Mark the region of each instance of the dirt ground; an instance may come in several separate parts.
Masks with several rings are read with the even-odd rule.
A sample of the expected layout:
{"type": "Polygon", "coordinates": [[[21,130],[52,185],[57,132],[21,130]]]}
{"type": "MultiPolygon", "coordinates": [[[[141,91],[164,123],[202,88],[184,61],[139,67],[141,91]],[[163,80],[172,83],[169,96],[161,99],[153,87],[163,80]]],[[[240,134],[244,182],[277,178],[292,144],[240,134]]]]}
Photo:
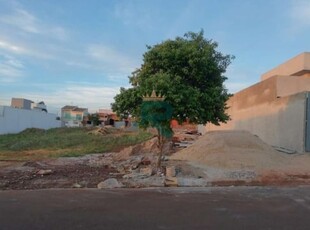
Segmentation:
{"type": "Polygon", "coordinates": [[[290,155],[276,151],[256,137],[246,132],[225,132],[209,134],[201,136],[191,133],[180,132],[176,133],[172,143],[167,143],[165,152],[170,152],[163,161],[160,172],[154,171],[157,159],[156,137],[142,144],[130,147],[116,153],[92,154],[81,157],[73,157],[21,162],[15,161],[0,161],[0,190],[8,190],[58,188],[96,188],[98,184],[110,178],[114,178],[119,181],[122,187],[159,187],[163,186],[198,187],[206,186],[271,185],[299,185],[310,184],[310,156],[306,154],[300,154],[290,155]],[[172,170],[174,175],[170,175],[172,170]]]}
{"type": "Polygon", "coordinates": [[[6,166],[2,166],[0,170],[0,189],[32,189],[55,188],[71,188],[76,186],[79,187],[87,187],[92,188],[96,187],[99,182],[110,177],[112,174],[118,171],[106,165],[96,167],[78,162],[71,164],[53,164],[53,162],[46,162],[42,161],[32,162],[6,162],[6,166]]]}

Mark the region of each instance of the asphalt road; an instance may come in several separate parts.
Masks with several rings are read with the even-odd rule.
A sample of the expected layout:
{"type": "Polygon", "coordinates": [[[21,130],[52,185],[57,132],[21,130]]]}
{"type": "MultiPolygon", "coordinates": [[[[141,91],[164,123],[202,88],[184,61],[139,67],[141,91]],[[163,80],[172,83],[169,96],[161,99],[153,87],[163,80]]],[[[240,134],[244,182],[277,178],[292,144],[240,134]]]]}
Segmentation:
{"type": "Polygon", "coordinates": [[[184,229],[188,230],[195,229],[292,229],[310,229],[310,186],[306,187],[285,188],[259,187],[238,187],[210,188],[140,189],[102,190],[93,189],[57,190],[11,191],[0,191],[0,229],[32,229],[128,229],[133,230],[146,229],[184,229]]]}

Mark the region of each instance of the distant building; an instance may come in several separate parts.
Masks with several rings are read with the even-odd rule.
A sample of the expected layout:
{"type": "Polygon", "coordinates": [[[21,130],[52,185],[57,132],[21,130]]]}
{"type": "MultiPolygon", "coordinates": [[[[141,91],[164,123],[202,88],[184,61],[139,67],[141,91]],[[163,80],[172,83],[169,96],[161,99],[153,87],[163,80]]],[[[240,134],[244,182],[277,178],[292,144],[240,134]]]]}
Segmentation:
{"type": "Polygon", "coordinates": [[[12,106],[0,106],[0,135],[5,134],[13,133],[17,133],[29,128],[47,129],[61,127],[61,122],[57,118],[56,114],[53,114],[45,112],[38,112],[37,109],[31,109],[30,104],[30,100],[22,99],[12,100],[12,106]]]}
{"type": "Polygon", "coordinates": [[[77,106],[71,106],[67,105],[62,108],[61,109],[61,121],[63,121],[67,127],[77,127],[82,126],[82,121],[87,117],[88,113],[88,109],[86,108],[80,108],[77,106]]]}
{"type": "Polygon", "coordinates": [[[42,101],[38,103],[32,103],[31,105],[31,109],[41,111],[47,112],[47,107],[43,101],[42,101]]]}
{"type": "Polygon", "coordinates": [[[31,104],[35,102],[32,101],[27,99],[21,98],[12,98],[11,101],[11,107],[16,108],[22,109],[26,109],[31,110],[31,104]]]}
{"type": "Polygon", "coordinates": [[[120,120],[118,116],[111,110],[107,109],[99,109],[98,116],[99,114],[99,120],[101,124],[108,125],[114,125],[115,120],[116,121],[119,121],[120,120]]]}
{"type": "Polygon", "coordinates": [[[34,110],[38,111],[42,111],[47,112],[47,107],[43,101],[36,103],[30,100],[22,98],[12,98],[11,101],[11,107],[21,109],[34,110]]]}
{"type": "Polygon", "coordinates": [[[35,103],[30,100],[22,98],[12,98],[11,102],[11,106],[0,106],[0,134],[17,133],[23,131],[24,129],[31,128],[47,129],[61,127],[61,122],[57,118],[56,114],[52,114],[47,112],[47,108],[44,102],[35,103]]]}

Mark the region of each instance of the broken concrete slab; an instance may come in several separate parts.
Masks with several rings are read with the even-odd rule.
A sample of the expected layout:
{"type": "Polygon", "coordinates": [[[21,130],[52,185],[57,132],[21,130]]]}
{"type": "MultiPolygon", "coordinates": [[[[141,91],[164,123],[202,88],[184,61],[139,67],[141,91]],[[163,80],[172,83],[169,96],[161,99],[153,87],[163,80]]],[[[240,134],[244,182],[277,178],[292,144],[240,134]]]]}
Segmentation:
{"type": "Polygon", "coordinates": [[[178,185],[178,178],[174,177],[166,177],[164,183],[166,187],[177,187],[178,185]]]}
{"type": "Polygon", "coordinates": [[[45,175],[49,175],[53,173],[54,172],[50,169],[45,169],[47,170],[42,169],[38,171],[37,174],[42,176],[45,175]]]}
{"type": "Polygon", "coordinates": [[[289,149],[282,147],[276,146],[272,146],[274,149],[280,152],[286,153],[289,154],[294,154],[298,152],[295,150],[289,149]]]}
{"type": "Polygon", "coordinates": [[[166,175],[168,178],[173,177],[177,176],[176,175],[176,171],[175,166],[167,166],[166,169],[166,175]]]}
{"type": "Polygon", "coordinates": [[[124,187],[124,185],[116,179],[114,178],[110,178],[104,181],[99,183],[97,186],[98,189],[105,189],[120,188],[124,187]]]}
{"type": "Polygon", "coordinates": [[[78,183],[75,183],[71,186],[74,188],[82,188],[83,186],[82,185],[78,183]]]}
{"type": "Polygon", "coordinates": [[[147,176],[151,176],[153,174],[153,170],[151,166],[149,167],[140,168],[140,174],[143,174],[147,176]]]}
{"type": "MultiPolygon", "coordinates": [[[[154,153],[158,153],[159,151],[158,147],[157,146],[157,138],[155,137],[143,143],[132,146],[130,146],[113,155],[114,160],[118,161],[122,160],[126,160],[131,156],[138,155],[136,154],[154,153]]],[[[141,163],[141,160],[140,161],[141,163]]]]}
{"type": "Polygon", "coordinates": [[[132,172],[132,173],[124,175],[123,178],[124,179],[143,179],[148,178],[152,175],[149,173],[145,173],[141,172],[143,173],[137,172],[132,172]]]}

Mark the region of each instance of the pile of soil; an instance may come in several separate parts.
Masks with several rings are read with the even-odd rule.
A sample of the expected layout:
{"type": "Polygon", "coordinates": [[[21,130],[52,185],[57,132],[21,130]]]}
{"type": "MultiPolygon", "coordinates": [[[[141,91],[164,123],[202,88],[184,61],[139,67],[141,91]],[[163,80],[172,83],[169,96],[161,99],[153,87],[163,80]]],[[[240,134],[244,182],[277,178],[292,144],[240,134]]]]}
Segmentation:
{"type": "Polygon", "coordinates": [[[259,173],[268,171],[269,170],[281,172],[296,171],[306,173],[310,173],[310,156],[304,156],[288,155],[277,151],[265,143],[258,137],[246,131],[213,131],[207,133],[199,139],[191,146],[178,152],[171,157],[171,159],[178,160],[186,160],[201,166],[231,170],[237,169],[240,170],[251,170],[259,173]]]}

